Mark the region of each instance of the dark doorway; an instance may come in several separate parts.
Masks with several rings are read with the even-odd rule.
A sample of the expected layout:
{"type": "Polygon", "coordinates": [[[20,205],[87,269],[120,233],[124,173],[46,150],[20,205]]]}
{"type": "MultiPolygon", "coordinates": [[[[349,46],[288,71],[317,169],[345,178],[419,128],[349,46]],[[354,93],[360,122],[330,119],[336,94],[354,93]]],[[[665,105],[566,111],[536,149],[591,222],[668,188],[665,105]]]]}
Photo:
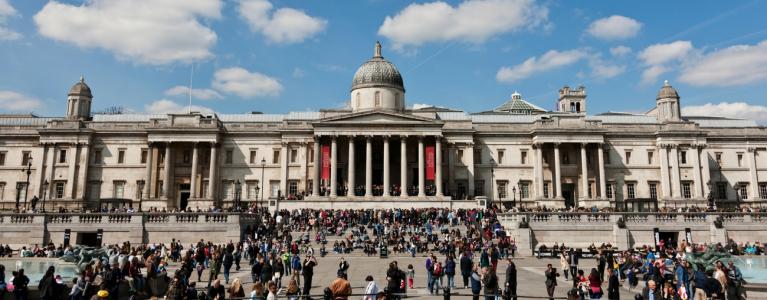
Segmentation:
{"type": "Polygon", "coordinates": [[[179,207],[181,210],[185,210],[187,208],[188,204],[188,200],[190,197],[190,184],[180,184],[179,187],[179,196],[180,200],[179,207]]]}
{"type": "Polygon", "coordinates": [[[575,187],[574,184],[563,184],[565,183],[561,184],[562,190],[562,196],[564,199],[566,208],[570,208],[575,206],[576,205],[575,201],[574,192],[575,187]]]}
{"type": "Polygon", "coordinates": [[[79,245],[94,247],[98,247],[102,246],[98,243],[97,232],[78,232],[77,235],[77,240],[76,244],[79,245]]]}
{"type": "Polygon", "coordinates": [[[659,231],[659,239],[663,241],[666,248],[671,247],[676,248],[677,246],[678,236],[678,232],[659,231]]]}

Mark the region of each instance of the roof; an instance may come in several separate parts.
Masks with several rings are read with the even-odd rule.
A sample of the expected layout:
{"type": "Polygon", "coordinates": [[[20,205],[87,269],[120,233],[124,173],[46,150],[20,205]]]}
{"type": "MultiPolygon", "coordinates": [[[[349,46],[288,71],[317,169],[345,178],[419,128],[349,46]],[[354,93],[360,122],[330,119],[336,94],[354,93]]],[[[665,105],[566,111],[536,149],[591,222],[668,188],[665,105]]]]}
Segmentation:
{"type": "Polygon", "coordinates": [[[495,108],[494,111],[499,111],[512,112],[519,111],[542,112],[546,112],[546,110],[540,107],[522,99],[519,93],[515,92],[512,96],[512,98],[501,105],[495,108]]]}
{"type": "Polygon", "coordinates": [[[664,86],[660,89],[656,99],[670,98],[674,98],[678,99],[680,98],[676,89],[671,86],[667,80],[665,81],[664,82],[664,86]]]}
{"type": "Polygon", "coordinates": [[[355,73],[353,78],[351,90],[368,87],[389,87],[398,89],[404,92],[404,84],[402,76],[394,64],[388,61],[381,56],[381,45],[377,41],[374,56],[369,60],[361,65],[355,73]]]}
{"type": "Polygon", "coordinates": [[[92,121],[95,122],[148,122],[152,119],[161,118],[167,118],[167,114],[94,114],[92,121]]]}
{"type": "Polygon", "coordinates": [[[47,117],[43,117],[29,116],[30,115],[22,116],[4,115],[0,117],[0,126],[44,126],[50,121],[55,120],[60,118],[47,117]]]}
{"type": "Polygon", "coordinates": [[[470,119],[475,123],[531,123],[541,118],[541,115],[523,115],[501,114],[496,115],[469,115],[470,119]]]}
{"type": "Polygon", "coordinates": [[[603,124],[615,123],[616,124],[653,124],[658,123],[656,117],[652,116],[639,115],[627,114],[599,114],[601,115],[587,116],[586,120],[597,120],[602,121],[603,124]]]}
{"type": "Polygon", "coordinates": [[[68,96],[82,96],[90,98],[92,98],[92,93],[90,88],[84,81],[84,77],[81,76],[79,81],[73,85],[68,93],[68,96]]]}
{"type": "Polygon", "coordinates": [[[757,122],[753,120],[739,119],[735,119],[719,117],[693,116],[684,116],[683,118],[688,121],[698,123],[700,127],[713,128],[736,127],[740,128],[745,127],[761,127],[757,122]]]}

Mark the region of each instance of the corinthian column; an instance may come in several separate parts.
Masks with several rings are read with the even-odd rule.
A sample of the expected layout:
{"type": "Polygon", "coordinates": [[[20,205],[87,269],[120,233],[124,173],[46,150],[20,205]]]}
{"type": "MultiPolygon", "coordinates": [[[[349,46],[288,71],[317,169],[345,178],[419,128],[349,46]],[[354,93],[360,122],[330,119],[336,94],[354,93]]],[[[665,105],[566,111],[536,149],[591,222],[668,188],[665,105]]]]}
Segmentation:
{"type": "Polygon", "coordinates": [[[146,168],[146,172],[144,188],[143,192],[142,199],[150,199],[151,192],[152,178],[153,151],[153,144],[149,142],[147,151],[146,168]]]}
{"type": "Polygon", "coordinates": [[[347,197],[355,197],[355,154],[355,141],[354,136],[349,136],[348,145],[348,169],[347,174],[348,172],[347,187],[347,197]]]}
{"type": "Polygon", "coordinates": [[[365,187],[365,197],[367,198],[372,197],[372,140],[371,142],[372,137],[368,136],[366,138],[366,159],[365,172],[366,176],[365,187]]]}
{"type": "Polygon", "coordinates": [[[436,197],[443,197],[442,176],[442,156],[441,137],[436,137],[435,146],[435,152],[436,150],[435,157],[435,177],[436,197]]]}
{"type": "Polygon", "coordinates": [[[407,189],[407,136],[400,136],[401,145],[400,156],[401,161],[400,164],[400,198],[408,198],[407,189]]]}
{"type": "Polygon", "coordinates": [[[386,197],[390,196],[389,190],[390,184],[390,160],[389,137],[384,135],[383,140],[383,170],[383,196],[386,197]]]}
{"type": "Polygon", "coordinates": [[[337,141],[337,137],[333,135],[331,145],[331,168],[330,173],[331,177],[330,190],[330,197],[336,197],[337,195],[337,141]]]}
{"type": "Polygon", "coordinates": [[[424,137],[420,136],[418,142],[418,197],[425,197],[425,180],[424,159],[424,147],[423,138],[424,137]]]}
{"type": "Polygon", "coordinates": [[[554,146],[554,151],[555,173],[555,179],[554,177],[555,185],[555,198],[558,199],[562,198],[561,187],[561,173],[560,156],[559,143],[555,143],[554,146]]]}
{"type": "Polygon", "coordinates": [[[588,181],[587,158],[587,149],[586,151],[587,144],[582,142],[581,147],[581,154],[582,188],[582,192],[581,199],[587,199],[588,197],[589,186],[588,181]]]}

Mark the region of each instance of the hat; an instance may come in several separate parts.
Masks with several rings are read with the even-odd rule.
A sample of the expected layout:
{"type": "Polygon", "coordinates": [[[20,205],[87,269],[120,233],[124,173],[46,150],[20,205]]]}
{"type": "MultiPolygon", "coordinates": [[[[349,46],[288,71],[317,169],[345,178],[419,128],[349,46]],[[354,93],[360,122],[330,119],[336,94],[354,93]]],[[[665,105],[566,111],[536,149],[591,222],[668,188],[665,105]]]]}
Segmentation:
{"type": "Polygon", "coordinates": [[[105,298],[109,297],[109,292],[106,290],[100,290],[97,292],[97,296],[101,298],[105,298]]]}

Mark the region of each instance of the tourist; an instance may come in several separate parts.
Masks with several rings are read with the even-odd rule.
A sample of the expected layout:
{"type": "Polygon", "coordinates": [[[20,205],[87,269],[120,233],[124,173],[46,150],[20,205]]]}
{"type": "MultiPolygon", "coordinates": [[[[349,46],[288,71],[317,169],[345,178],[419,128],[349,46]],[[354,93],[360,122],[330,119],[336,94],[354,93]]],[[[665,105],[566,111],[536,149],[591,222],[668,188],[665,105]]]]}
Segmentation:
{"type": "Polygon", "coordinates": [[[568,280],[568,275],[570,268],[567,255],[565,251],[561,251],[563,252],[560,252],[560,264],[565,280],[568,280]]]}
{"type": "Polygon", "coordinates": [[[40,296],[42,300],[51,300],[56,298],[60,295],[55,281],[55,270],[54,266],[49,266],[42,278],[40,280],[38,287],[38,291],[40,296]]]}
{"type": "Polygon", "coordinates": [[[172,282],[170,283],[167,291],[165,295],[166,299],[174,299],[172,300],[180,299],[184,299],[184,298],[186,294],[186,288],[183,284],[180,278],[173,278],[172,282]]]}
{"type": "Polygon", "coordinates": [[[212,281],[217,279],[220,272],[221,264],[221,260],[220,256],[216,253],[213,253],[211,258],[209,261],[209,273],[208,286],[210,286],[212,281]]]}
{"type": "Polygon", "coordinates": [[[461,254],[460,263],[461,274],[463,278],[463,285],[464,289],[468,288],[469,286],[469,278],[471,275],[473,267],[473,264],[469,251],[465,251],[461,254]]]}
{"type": "Polygon", "coordinates": [[[495,272],[495,270],[489,267],[482,268],[482,283],[484,287],[485,300],[495,300],[497,294],[499,289],[498,282],[498,278],[495,272]]]}
{"type": "Polygon", "coordinates": [[[608,278],[607,293],[607,300],[620,300],[620,280],[613,268],[608,268],[606,273],[608,278]]]}
{"type": "Polygon", "coordinates": [[[456,264],[452,254],[448,254],[444,265],[444,272],[447,278],[447,285],[450,289],[454,289],[455,288],[455,284],[454,280],[455,274],[456,264]]]}
{"type": "MultiPolygon", "coordinates": [[[[4,299],[4,295],[7,289],[7,284],[5,280],[5,266],[1,264],[0,265],[0,299],[4,299]]],[[[2,257],[2,253],[0,251],[0,257],[2,257]]],[[[0,250],[2,249],[2,245],[0,245],[0,250]]]]}
{"type": "MultiPolygon", "coordinates": [[[[570,248],[568,252],[568,262],[570,274],[573,279],[573,287],[574,287],[579,283],[576,279],[576,277],[578,270],[579,254],[574,248],[570,248]]],[[[564,273],[567,270],[563,270],[564,273]]]]}
{"type": "MultiPolygon", "coordinates": [[[[390,263],[386,273],[387,279],[387,288],[390,293],[399,293],[401,285],[402,279],[402,272],[398,268],[397,264],[394,261],[390,263]]],[[[393,295],[392,298],[397,299],[400,297],[397,295],[393,295]]]]}
{"type": "Polygon", "coordinates": [[[342,274],[345,277],[343,278],[348,278],[347,275],[349,274],[347,274],[349,267],[349,263],[342,257],[341,256],[339,263],[337,272],[338,274],[342,274]]]}
{"type": "Polygon", "coordinates": [[[600,274],[596,268],[592,268],[591,272],[588,278],[589,282],[589,294],[591,299],[599,299],[602,297],[603,293],[601,286],[602,281],[600,277],[600,274]]]}
{"type": "Polygon", "coordinates": [[[314,274],[314,267],[317,266],[317,262],[316,258],[310,255],[304,260],[303,266],[302,273],[304,281],[303,295],[309,297],[312,285],[312,278],[314,274]]]}
{"type": "Polygon", "coordinates": [[[434,266],[435,262],[434,255],[433,253],[429,253],[425,262],[425,271],[427,282],[427,290],[428,288],[430,294],[432,294],[433,281],[432,278],[434,270],[434,266]]]}
{"type": "MultiPolygon", "coordinates": [[[[367,281],[366,286],[364,294],[362,300],[377,300],[378,288],[378,287],[373,278],[370,274],[365,279],[366,283],[367,281]]],[[[412,265],[410,265],[409,268],[412,268],[412,265]]]]}
{"type": "Polygon", "coordinates": [[[260,256],[260,254],[258,254],[254,260],[251,267],[251,276],[252,282],[259,282],[261,278],[261,274],[263,265],[263,261],[260,256]]]}
{"type": "Polygon", "coordinates": [[[298,300],[299,298],[299,292],[298,284],[295,278],[299,278],[298,277],[297,275],[293,275],[291,280],[289,281],[285,294],[288,299],[289,300],[298,300]]]}
{"type": "Polygon", "coordinates": [[[265,289],[263,285],[260,281],[256,281],[253,285],[250,295],[251,300],[264,300],[265,298],[264,291],[265,289]]]}
{"type": "Polygon", "coordinates": [[[339,270],[337,273],[337,278],[331,282],[329,287],[331,291],[334,300],[347,300],[352,291],[349,281],[345,278],[345,274],[339,270]]]}
{"type": "Polygon", "coordinates": [[[414,284],[415,274],[414,268],[412,264],[408,264],[407,271],[406,275],[407,275],[408,284],[408,288],[412,289],[414,288],[414,284]]]}
{"type": "Polygon", "coordinates": [[[478,272],[478,268],[477,266],[473,266],[472,271],[470,278],[471,286],[472,300],[479,300],[479,296],[481,292],[482,283],[481,282],[481,277],[479,273],[478,272]]]}
{"type": "Polygon", "coordinates": [[[676,290],[674,287],[671,282],[666,282],[663,289],[662,294],[662,300],[682,300],[676,292],[676,290]]]}
{"type": "Polygon", "coordinates": [[[234,278],[232,284],[229,288],[227,292],[229,293],[229,297],[232,298],[241,298],[245,297],[245,293],[239,278],[234,278]]]}
{"type": "Polygon", "coordinates": [[[552,300],[554,299],[554,292],[557,285],[557,277],[560,275],[555,271],[557,270],[553,269],[551,264],[548,264],[545,273],[545,285],[548,297],[552,300]]]}
{"type": "Polygon", "coordinates": [[[223,267],[223,272],[225,283],[225,284],[229,284],[229,280],[230,270],[234,262],[234,256],[230,251],[226,250],[225,251],[222,261],[223,267]]]}
{"type": "Polygon", "coordinates": [[[14,289],[13,293],[16,300],[28,300],[28,285],[30,281],[28,277],[24,275],[24,268],[20,268],[14,276],[11,282],[13,283],[14,289]]]}
{"type": "Polygon", "coordinates": [[[273,282],[269,282],[267,286],[268,293],[266,299],[269,300],[276,300],[277,294],[277,288],[275,283],[273,282]]]}
{"type": "Polygon", "coordinates": [[[224,287],[221,283],[219,279],[214,279],[216,280],[212,280],[212,284],[208,286],[208,295],[209,299],[216,300],[225,300],[225,296],[226,291],[224,287]]]}
{"type": "Polygon", "coordinates": [[[727,289],[727,276],[724,270],[724,266],[722,262],[720,261],[716,261],[715,264],[715,268],[714,277],[720,284],[720,288],[722,292],[726,291],[727,289]]]}
{"type": "Polygon", "coordinates": [[[743,294],[742,288],[743,276],[739,268],[735,266],[732,260],[729,260],[727,268],[727,278],[728,282],[726,291],[728,299],[739,299],[740,295],[743,294]]]}
{"type": "Polygon", "coordinates": [[[517,300],[517,272],[516,267],[512,259],[512,257],[508,257],[508,264],[507,268],[505,272],[505,288],[506,300],[517,300]]]}
{"type": "Polygon", "coordinates": [[[658,288],[655,280],[650,280],[648,281],[647,282],[647,286],[643,288],[641,295],[642,295],[643,299],[648,300],[661,300],[662,294],[660,290],[658,288]]]}
{"type": "Polygon", "coordinates": [[[441,284],[442,276],[444,273],[443,267],[441,262],[437,261],[434,264],[431,276],[432,281],[430,284],[431,287],[430,294],[439,294],[439,291],[441,287],[441,284]]]}

